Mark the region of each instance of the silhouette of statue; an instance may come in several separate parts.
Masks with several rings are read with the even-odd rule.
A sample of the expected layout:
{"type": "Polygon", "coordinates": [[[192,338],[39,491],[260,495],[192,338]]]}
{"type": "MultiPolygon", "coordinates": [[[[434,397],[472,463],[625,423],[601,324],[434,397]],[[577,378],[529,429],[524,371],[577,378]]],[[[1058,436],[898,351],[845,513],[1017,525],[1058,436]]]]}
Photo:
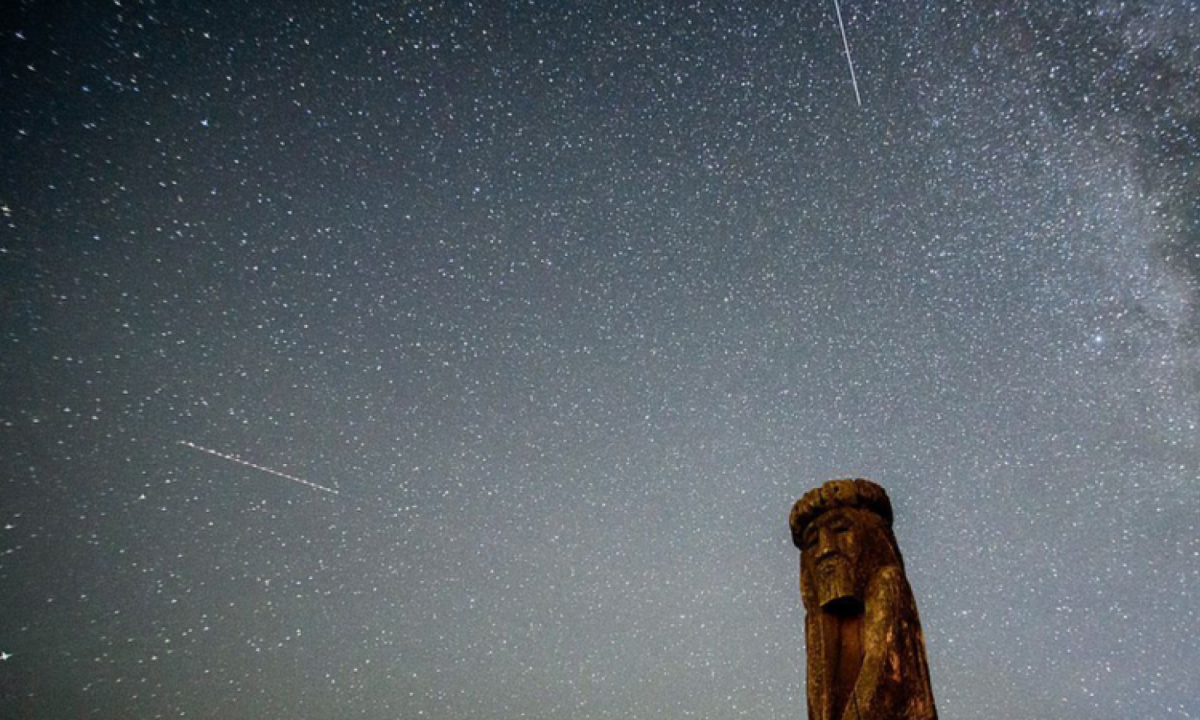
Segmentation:
{"type": "Polygon", "coordinates": [[[808,720],[937,720],[919,617],[892,527],[892,508],[884,488],[868,480],[833,480],[805,494],[790,511],[790,527],[794,543],[801,551],[801,593],[806,612],[808,720]]]}

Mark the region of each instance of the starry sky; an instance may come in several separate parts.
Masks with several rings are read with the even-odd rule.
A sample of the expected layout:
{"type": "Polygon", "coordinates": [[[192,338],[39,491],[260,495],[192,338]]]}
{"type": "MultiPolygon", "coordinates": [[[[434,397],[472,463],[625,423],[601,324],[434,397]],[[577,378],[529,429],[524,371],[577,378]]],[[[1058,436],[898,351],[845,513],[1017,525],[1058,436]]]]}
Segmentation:
{"type": "Polygon", "coordinates": [[[786,514],[800,494],[832,477],[869,477],[886,486],[925,631],[935,697],[945,719],[1200,719],[1200,22],[1200,6],[1187,0],[937,1],[844,0],[841,10],[863,104],[857,103],[832,2],[478,2],[10,2],[0,14],[0,715],[7,717],[785,719],[804,717],[803,613],[786,514]]]}

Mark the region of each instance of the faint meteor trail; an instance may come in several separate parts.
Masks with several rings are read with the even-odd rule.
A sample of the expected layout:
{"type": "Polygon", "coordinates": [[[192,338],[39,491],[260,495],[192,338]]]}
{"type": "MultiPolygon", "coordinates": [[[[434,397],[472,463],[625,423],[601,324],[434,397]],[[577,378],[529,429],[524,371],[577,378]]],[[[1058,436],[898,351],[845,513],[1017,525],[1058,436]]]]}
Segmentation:
{"type": "Polygon", "coordinates": [[[854,67],[851,56],[846,33],[841,14],[839,0],[834,0],[835,9],[844,46],[850,74],[858,105],[861,107],[862,103],[856,78],[854,67]]]}
{"type": "Polygon", "coordinates": [[[236,456],[219,452],[188,441],[179,441],[179,444],[210,455],[263,472],[271,474],[306,486],[320,491],[339,496],[339,491],[304,479],[246,461],[236,456]]]}

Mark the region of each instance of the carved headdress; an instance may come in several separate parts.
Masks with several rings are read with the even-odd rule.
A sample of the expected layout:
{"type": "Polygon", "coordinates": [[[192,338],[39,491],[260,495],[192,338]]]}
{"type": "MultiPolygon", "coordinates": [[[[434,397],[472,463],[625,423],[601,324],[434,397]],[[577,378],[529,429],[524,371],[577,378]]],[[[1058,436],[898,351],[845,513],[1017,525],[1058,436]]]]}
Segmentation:
{"type": "Polygon", "coordinates": [[[890,501],[884,489],[877,484],[865,479],[840,479],[828,481],[821,486],[805,493],[800,500],[796,502],[791,512],[790,525],[794,543],[798,547],[802,547],[801,539],[806,526],[824,512],[837,508],[847,507],[864,509],[873,512],[884,520],[887,527],[891,527],[893,520],[893,513],[890,501]]]}

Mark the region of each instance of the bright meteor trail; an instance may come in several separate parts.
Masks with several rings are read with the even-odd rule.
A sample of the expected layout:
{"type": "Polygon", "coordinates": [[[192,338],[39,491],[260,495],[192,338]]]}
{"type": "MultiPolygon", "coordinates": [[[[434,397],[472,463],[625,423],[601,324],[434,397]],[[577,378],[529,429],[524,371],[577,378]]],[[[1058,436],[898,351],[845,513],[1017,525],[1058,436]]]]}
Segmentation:
{"type": "Polygon", "coordinates": [[[839,25],[844,46],[850,74],[858,106],[862,105],[861,97],[857,83],[853,62],[851,56],[845,29],[840,10],[840,4],[838,0],[834,0],[835,10],[839,25]]]}
{"type": "Polygon", "coordinates": [[[236,456],[219,452],[188,441],[179,441],[179,444],[214,456],[232,462],[266,473],[270,474],[334,495],[340,495],[337,490],[294,476],[249,462],[236,456]]]}

